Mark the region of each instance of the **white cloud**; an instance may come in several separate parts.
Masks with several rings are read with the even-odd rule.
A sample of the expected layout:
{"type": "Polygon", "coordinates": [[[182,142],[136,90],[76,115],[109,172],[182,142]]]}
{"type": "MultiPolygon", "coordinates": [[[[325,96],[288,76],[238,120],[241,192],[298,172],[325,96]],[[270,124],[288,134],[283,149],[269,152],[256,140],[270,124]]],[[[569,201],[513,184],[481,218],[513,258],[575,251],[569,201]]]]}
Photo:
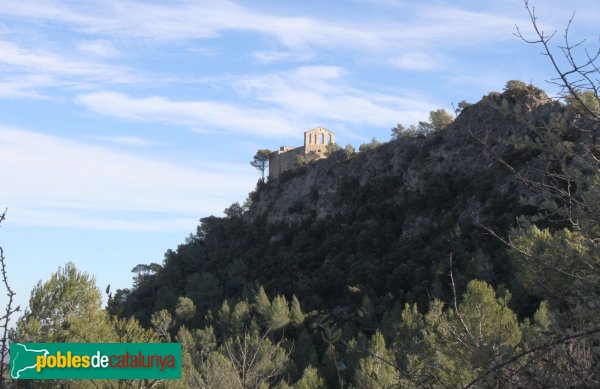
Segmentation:
{"type": "Polygon", "coordinates": [[[353,25],[346,25],[339,23],[330,23],[312,18],[277,15],[256,12],[229,1],[213,1],[181,2],[167,5],[118,0],[120,1],[85,2],[84,8],[59,2],[52,2],[31,0],[24,4],[17,0],[4,0],[0,13],[28,19],[54,20],[74,24],[87,33],[138,39],[148,39],[160,41],[217,37],[224,30],[240,30],[266,34],[276,37],[284,46],[293,47],[312,45],[341,45],[380,46],[381,43],[373,32],[360,29],[353,25]]]}
{"type": "Polygon", "coordinates": [[[388,127],[395,125],[399,119],[419,121],[433,108],[433,103],[411,96],[403,97],[371,92],[351,87],[345,79],[347,70],[339,67],[327,66],[304,66],[291,71],[263,76],[234,77],[221,80],[226,86],[239,93],[244,101],[250,100],[260,103],[264,108],[251,107],[222,102],[201,100],[177,101],[161,96],[144,97],[138,98],[115,92],[101,92],[78,95],[77,102],[92,111],[104,115],[135,121],[152,121],[184,126],[199,132],[212,132],[216,130],[235,133],[244,133],[264,137],[296,136],[303,130],[315,122],[351,125],[355,126],[368,125],[388,127]]]}
{"type": "Polygon", "coordinates": [[[407,70],[428,71],[439,68],[439,61],[433,58],[425,53],[407,53],[391,60],[390,62],[396,67],[407,70]]]}
{"type": "Polygon", "coordinates": [[[114,58],[120,56],[120,52],[110,41],[103,39],[98,40],[84,41],[79,43],[77,46],[80,51],[85,54],[88,55],[101,58],[114,58]]]}
{"type": "Polygon", "coordinates": [[[123,69],[101,63],[63,55],[45,49],[35,48],[27,48],[9,41],[0,41],[0,98],[54,99],[58,98],[52,93],[58,91],[63,92],[67,90],[89,90],[97,84],[123,84],[141,80],[140,76],[134,75],[123,69]]]}
{"type": "Polygon", "coordinates": [[[9,68],[7,69],[40,74],[46,74],[63,75],[85,77],[107,80],[113,80],[123,78],[123,72],[110,66],[69,58],[44,50],[23,48],[12,42],[4,41],[0,41],[0,65],[9,68]]]}
{"type": "Polygon", "coordinates": [[[188,221],[207,214],[218,213],[235,201],[240,201],[240,193],[246,193],[254,186],[255,178],[248,166],[213,166],[209,163],[197,163],[203,168],[193,169],[171,163],[52,136],[0,126],[0,154],[4,163],[0,175],[3,190],[0,196],[0,204],[11,208],[11,218],[15,224],[64,226],[97,229],[169,230],[170,227],[187,225],[188,221]]]}
{"type": "Polygon", "coordinates": [[[243,100],[257,102],[251,107],[232,103],[201,100],[177,101],[163,96],[135,97],[115,92],[100,92],[78,95],[77,102],[88,109],[99,114],[134,121],[152,121],[187,127],[197,132],[210,133],[217,131],[249,134],[262,137],[294,137],[316,122],[342,126],[348,125],[358,128],[363,125],[386,127],[392,126],[400,120],[416,122],[423,119],[434,106],[431,102],[414,96],[401,97],[358,89],[351,86],[346,79],[347,72],[344,68],[332,66],[303,66],[293,70],[264,76],[228,77],[219,81],[227,87],[238,93],[243,100]]]}
{"type": "Polygon", "coordinates": [[[0,98],[11,99],[17,98],[40,99],[49,98],[38,91],[43,88],[54,87],[60,84],[51,75],[21,75],[19,76],[8,76],[0,79],[0,98]]]}
{"type": "MultiPolygon", "coordinates": [[[[362,49],[385,52],[391,48],[402,49],[430,44],[437,45],[442,41],[450,45],[468,44],[470,40],[479,41],[487,39],[511,39],[515,21],[514,15],[504,15],[487,12],[466,11],[457,7],[412,5],[404,7],[402,18],[393,15],[376,21],[358,18],[343,22],[336,15],[323,19],[307,16],[293,16],[264,12],[258,12],[230,1],[183,1],[167,4],[161,4],[142,2],[107,0],[100,2],[84,2],[85,6],[37,0],[31,0],[24,4],[19,0],[4,0],[0,13],[30,19],[54,20],[69,23],[90,34],[160,41],[215,38],[227,31],[249,31],[275,38],[280,44],[291,50],[309,53],[316,47],[333,47],[353,50],[362,49]]],[[[266,55],[271,60],[274,54],[266,55]]]]}
{"type": "Polygon", "coordinates": [[[252,134],[266,137],[275,135],[296,133],[297,129],[277,111],[266,109],[258,109],[239,107],[232,104],[210,101],[174,101],[164,97],[157,96],[141,98],[134,98],[120,93],[110,92],[99,92],[81,95],[77,98],[77,102],[89,109],[98,113],[130,120],[147,121],[156,121],[181,125],[194,128],[215,127],[225,131],[252,134]]]}
{"type": "Polygon", "coordinates": [[[155,143],[145,139],[139,137],[133,136],[116,136],[114,137],[94,137],[96,139],[113,143],[127,146],[140,147],[145,147],[150,146],[155,144],[155,143]]]}
{"type": "Polygon", "coordinates": [[[307,61],[314,58],[315,56],[314,54],[306,53],[295,53],[291,51],[256,51],[251,55],[262,63],[275,63],[287,61],[290,62],[294,62],[307,61]]]}
{"type": "Polygon", "coordinates": [[[265,76],[241,77],[235,81],[235,85],[241,90],[255,99],[270,104],[274,104],[280,107],[283,112],[290,112],[296,117],[310,118],[311,123],[316,119],[326,121],[337,121],[343,123],[357,125],[365,124],[379,126],[393,126],[401,118],[405,120],[421,120],[433,106],[431,103],[414,97],[400,97],[358,89],[349,85],[344,79],[346,72],[344,68],[325,66],[300,67],[293,71],[265,76]]]}

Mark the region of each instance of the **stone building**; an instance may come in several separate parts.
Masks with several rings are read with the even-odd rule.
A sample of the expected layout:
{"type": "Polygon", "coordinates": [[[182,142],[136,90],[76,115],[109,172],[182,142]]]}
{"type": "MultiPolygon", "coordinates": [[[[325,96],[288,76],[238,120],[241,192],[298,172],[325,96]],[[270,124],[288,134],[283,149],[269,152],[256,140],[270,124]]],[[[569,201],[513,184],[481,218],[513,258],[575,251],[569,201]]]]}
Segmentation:
{"type": "Polygon", "coordinates": [[[269,159],[269,178],[272,179],[278,178],[281,173],[292,168],[296,167],[299,162],[303,160],[307,162],[325,157],[326,148],[329,143],[335,143],[335,135],[330,131],[322,127],[317,127],[304,132],[304,146],[295,147],[287,146],[281,146],[280,149],[270,154],[269,159]]]}

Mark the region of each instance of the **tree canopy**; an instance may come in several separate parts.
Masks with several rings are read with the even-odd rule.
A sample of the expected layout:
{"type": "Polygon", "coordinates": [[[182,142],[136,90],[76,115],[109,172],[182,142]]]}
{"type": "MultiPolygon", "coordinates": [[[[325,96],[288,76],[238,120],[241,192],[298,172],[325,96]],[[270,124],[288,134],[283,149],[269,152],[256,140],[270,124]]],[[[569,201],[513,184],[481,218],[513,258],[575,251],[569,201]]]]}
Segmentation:
{"type": "Polygon", "coordinates": [[[264,181],[265,171],[267,169],[269,161],[269,157],[272,152],[268,149],[259,149],[254,156],[250,164],[261,172],[261,180],[264,181]]]}

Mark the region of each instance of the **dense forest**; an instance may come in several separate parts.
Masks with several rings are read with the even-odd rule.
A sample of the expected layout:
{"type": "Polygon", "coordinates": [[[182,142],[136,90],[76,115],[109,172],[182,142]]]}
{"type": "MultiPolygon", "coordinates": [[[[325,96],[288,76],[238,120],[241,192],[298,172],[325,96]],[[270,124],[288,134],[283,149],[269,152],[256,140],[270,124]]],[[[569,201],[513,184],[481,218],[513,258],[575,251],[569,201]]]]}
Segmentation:
{"type": "MultiPolygon", "coordinates": [[[[551,100],[541,89],[511,80],[502,93],[490,93],[474,104],[461,103],[456,119],[438,126],[434,119],[407,130],[395,128],[391,142],[367,144],[358,154],[350,148],[333,148],[328,158],[301,165],[273,180],[260,180],[244,204],[232,204],[223,216],[202,218],[196,232],[174,250],[167,251],[162,262],[135,266],[133,287],[109,293],[108,307],[102,308],[101,295],[92,278],[68,264],[33,290],[29,308],[11,336],[18,341],[65,341],[178,342],[182,343],[183,378],[175,382],[118,382],[119,387],[280,388],[521,387],[587,387],[599,385],[600,254],[597,243],[600,205],[598,165],[599,105],[595,94],[586,92],[564,101],[551,100]]],[[[114,385],[108,382],[60,382],[63,387],[114,385]]],[[[43,385],[25,381],[20,387],[43,385]]]]}

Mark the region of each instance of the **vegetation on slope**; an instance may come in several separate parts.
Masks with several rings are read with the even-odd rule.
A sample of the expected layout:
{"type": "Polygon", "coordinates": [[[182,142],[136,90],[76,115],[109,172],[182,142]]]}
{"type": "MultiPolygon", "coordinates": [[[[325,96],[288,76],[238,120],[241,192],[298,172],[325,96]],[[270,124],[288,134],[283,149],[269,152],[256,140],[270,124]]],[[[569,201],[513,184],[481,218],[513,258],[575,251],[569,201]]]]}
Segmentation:
{"type": "Polygon", "coordinates": [[[198,386],[249,379],[242,387],[302,385],[303,380],[323,381],[329,387],[449,386],[542,385],[552,382],[596,382],[594,339],[572,335],[593,331],[597,275],[593,209],[597,167],[593,158],[582,158],[595,147],[598,125],[574,105],[551,101],[540,89],[511,81],[503,93],[492,93],[462,111],[453,123],[442,129],[405,136],[353,156],[339,150],[326,159],[284,174],[277,180],[259,183],[247,206],[231,205],[224,218],[203,218],[196,233],[174,251],[168,251],[162,264],[138,265],[133,290],[120,290],[110,303],[109,311],[158,328],[161,320],[169,323],[163,331],[166,337],[183,341],[189,362],[186,383],[198,386]],[[548,333],[553,340],[573,336],[573,343],[547,349],[548,333]],[[244,354],[260,361],[256,367],[235,365],[244,354]],[[535,351],[552,354],[551,363],[543,363],[535,351]],[[589,276],[582,276],[585,266],[593,268],[589,276]],[[574,276],[583,278],[572,287],[574,276]],[[572,225],[574,215],[582,224],[572,225]],[[593,230],[580,231],[584,225],[593,230]]]}

